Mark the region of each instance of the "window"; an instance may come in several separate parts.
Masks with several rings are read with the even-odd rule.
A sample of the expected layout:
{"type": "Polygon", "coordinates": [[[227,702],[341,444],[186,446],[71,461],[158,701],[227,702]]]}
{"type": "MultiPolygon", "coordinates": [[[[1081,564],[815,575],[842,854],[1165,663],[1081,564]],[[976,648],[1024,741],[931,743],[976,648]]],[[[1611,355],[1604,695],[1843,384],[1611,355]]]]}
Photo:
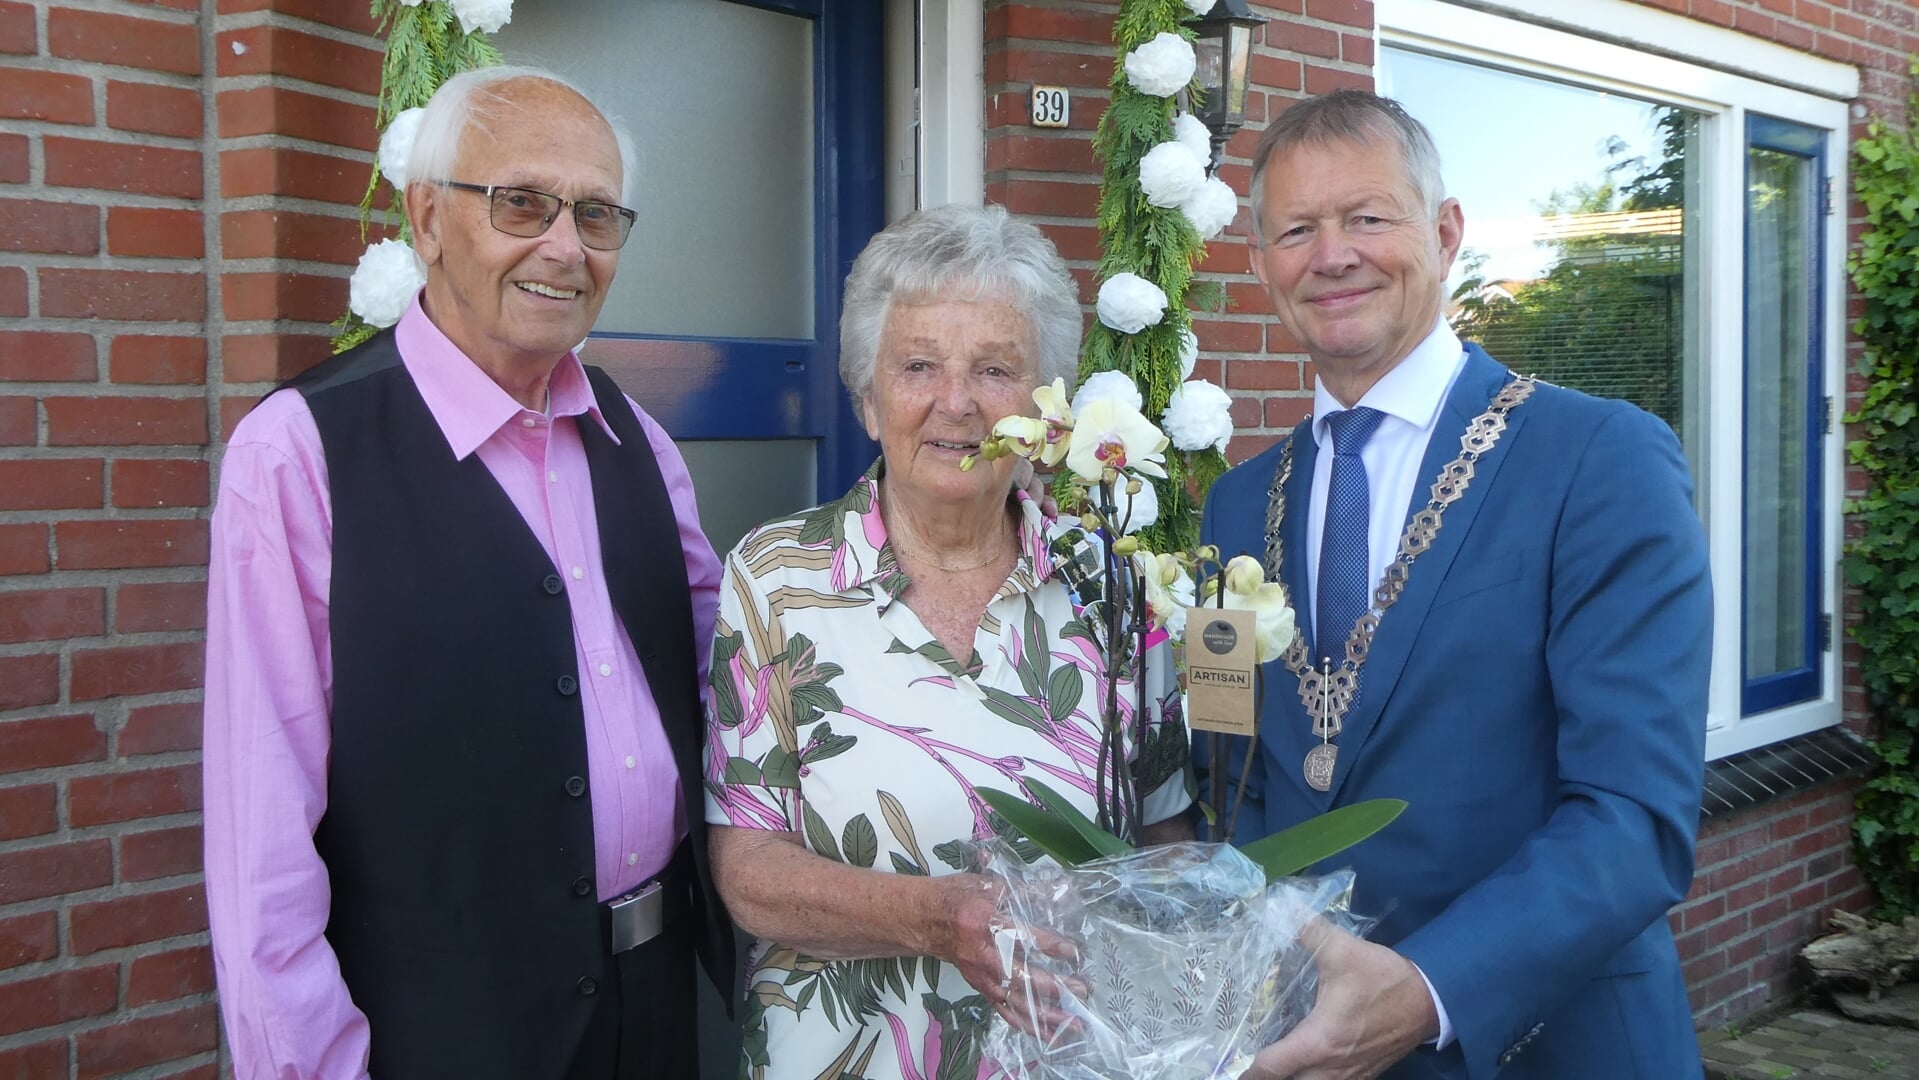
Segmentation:
{"type": "Polygon", "coordinates": [[[1838,392],[1842,224],[1829,210],[1857,73],[1780,47],[1626,3],[1585,5],[1595,37],[1526,21],[1540,3],[1502,3],[1515,17],[1429,0],[1381,0],[1378,84],[1431,129],[1444,161],[1448,193],[1462,201],[1466,240],[1450,284],[1453,325],[1510,367],[1592,393],[1630,400],[1667,421],[1681,437],[1711,547],[1716,599],[1709,757],[1719,757],[1839,722],[1840,670],[1829,636],[1837,583],[1839,446],[1828,430],[1830,401],[1838,392]],[[1663,57],[1613,42],[1659,40],[1663,57]],[[1767,80],[1728,73],[1727,68],[1770,73],[1767,80]],[[1711,67],[1667,58],[1675,52],[1698,57],[1711,67]]]}

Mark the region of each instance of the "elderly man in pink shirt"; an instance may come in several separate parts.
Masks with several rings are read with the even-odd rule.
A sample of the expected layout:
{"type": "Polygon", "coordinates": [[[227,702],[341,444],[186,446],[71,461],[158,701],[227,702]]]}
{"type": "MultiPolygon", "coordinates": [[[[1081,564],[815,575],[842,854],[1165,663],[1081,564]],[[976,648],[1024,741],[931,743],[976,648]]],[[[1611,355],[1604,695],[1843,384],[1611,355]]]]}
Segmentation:
{"type": "Polygon", "coordinates": [[[632,149],[599,108],[560,79],[529,69],[490,69],[455,77],[426,108],[404,202],[428,281],[398,325],[269,395],[235,430],[225,457],[213,527],[205,734],[206,870],[217,976],[238,1078],[554,1080],[695,1076],[694,955],[731,1000],[733,934],[708,877],[700,802],[699,713],[721,569],[698,523],[691,484],[675,445],[641,409],[573,354],[603,304],[631,225],[632,149]]]}

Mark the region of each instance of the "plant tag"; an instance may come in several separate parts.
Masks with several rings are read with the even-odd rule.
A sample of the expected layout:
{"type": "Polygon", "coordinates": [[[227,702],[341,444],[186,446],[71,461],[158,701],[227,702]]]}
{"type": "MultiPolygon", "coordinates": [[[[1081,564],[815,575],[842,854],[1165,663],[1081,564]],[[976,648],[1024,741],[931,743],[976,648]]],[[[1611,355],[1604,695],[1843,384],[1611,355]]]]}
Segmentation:
{"type": "Polygon", "coordinates": [[[1253,611],[1202,606],[1188,609],[1186,652],[1187,720],[1190,729],[1249,736],[1255,732],[1256,617],[1253,611]]]}

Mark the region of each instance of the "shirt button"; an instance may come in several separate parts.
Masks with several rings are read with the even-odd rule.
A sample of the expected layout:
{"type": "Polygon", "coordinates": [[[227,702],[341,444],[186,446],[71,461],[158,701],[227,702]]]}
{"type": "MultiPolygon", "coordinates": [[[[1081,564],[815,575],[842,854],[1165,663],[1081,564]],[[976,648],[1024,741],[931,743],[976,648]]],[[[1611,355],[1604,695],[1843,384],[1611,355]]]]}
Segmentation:
{"type": "Polygon", "coordinates": [[[565,789],[568,795],[576,798],[580,797],[585,793],[587,785],[585,780],[578,776],[572,776],[565,783],[565,789]]]}
{"type": "Polygon", "coordinates": [[[601,663],[598,669],[599,673],[602,677],[606,677],[612,675],[612,668],[610,664],[606,663],[601,663]]]}
{"type": "Polygon", "coordinates": [[[629,866],[636,865],[637,863],[638,857],[637,853],[630,853],[627,857],[627,862],[629,866]]]}
{"type": "Polygon", "coordinates": [[[533,428],[537,425],[537,421],[533,418],[527,417],[522,419],[522,425],[526,428],[533,428]]]}
{"type": "Polygon", "coordinates": [[[591,880],[584,876],[580,876],[573,882],[572,889],[573,893],[577,896],[584,897],[589,895],[593,891],[593,886],[591,880]]]}
{"type": "Polygon", "coordinates": [[[561,578],[556,574],[549,574],[542,580],[542,588],[550,595],[559,595],[564,589],[564,584],[561,578]]]}
{"type": "Polygon", "coordinates": [[[562,675],[556,681],[556,690],[563,696],[572,696],[577,693],[578,687],[577,679],[571,675],[562,675]]]}
{"type": "Polygon", "coordinates": [[[550,483],[557,483],[559,479],[557,471],[549,471],[548,477],[550,483]]]}
{"type": "Polygon", "coordinates": [[[583,567],[575,566],[571,568],[572,577],[576,580],[583,579],[584,575],[583,567]]]}
{"type": "Polygon", "coordinates": [[[636,767],[636,760],[634,756],[628,755],[625,759],[625,765],[628,769],[632,769],[636,767]]]}
{"type": "Polygon", "coordinates": [[[590,976],[584,976],[579,979],[577,984],[578,992],[583,996],[591,996],[597,993],[597,980],[590,976]]]}

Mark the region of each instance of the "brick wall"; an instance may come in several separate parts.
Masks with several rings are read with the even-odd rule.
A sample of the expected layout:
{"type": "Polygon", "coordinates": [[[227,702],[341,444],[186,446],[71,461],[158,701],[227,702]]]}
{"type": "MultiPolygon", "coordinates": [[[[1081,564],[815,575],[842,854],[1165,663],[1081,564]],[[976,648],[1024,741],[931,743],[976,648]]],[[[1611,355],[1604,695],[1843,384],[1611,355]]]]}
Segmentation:
{"type": "Polygon", "coordinates": [[[324,326],[344,305],[344,273],[360,250],[353,210],[364,184],[379,66],[363,4],[305,0],[0,2],[0,584],[0,1076],[215,1076],[218,1035],[200,870],[199,701],[212,452],[236,412],[278,378],[325,354],[324,326]]]}
{"type": "MultiPolygon", "coordinates": [[[[1836,783],[1710,822],[1701,832],[1698,872],[1692,894],[1673,914],[1697,1019],[1702,1024],[1723,1023],[1790,994],[1792,952],[1821,928],[1835,906],[1861,911],[1872,901],[1849,856],[1854,783],[1836,783]]],[[[1111,73],[1110,32],[1116,3],[1102,0],[1049,0],[1043,3],[991,2],[986,10],[987,197],[1035,219],[1063,250],[1089,302],[1098,252],[1094,227],[1099,173],[1090,148],[1111,73]],[[1028,126],[1028,89],[1034,82],[1069,86],[1074,98],[1067,131],[1028,126]]],[[[1211,244],[1200,276],[1225,282],[1231,305],[1195,320],[1204,353],[1197,372],[1232,391],[1237,433],[1227,454],[1237,462],[1268,446],[1310,408],[1310,381],[1297,341],[1271,320],[1268,300],[1248,271],[1245,210],[1226,234],[1211,244]]],[[[1859,67],[1863,82],[1852,134],[1862,134],[1868,114],[1905,115],[1907,56],[1919,51],[1919,4],[1905,0],[1743,0],[1640,0],[1645,4],[1859,67]]],[[[1271,20],[1257,36],[1247,126],[1228,145],[1221,175],[1239,191],[1248,186],[1251,152],[1267,118],[1301,95],[1372,83],[1374,10],[1369,0],[1290,0],[1253,6],[1271,20]]],[[[1856,676],[1857,656],[1848,642],[1846,713],[1850,727],[1864,732],[1867,714],[1856,676]]],[[[1860,346],[1848,342],[1849,371],[1860,346]]],[[[1863,483],[1855,473],[1847,484],[1854,494],[1863,483]]],[[[1860,227],[1854,206],[1852,238],[1860,227]]]]}

